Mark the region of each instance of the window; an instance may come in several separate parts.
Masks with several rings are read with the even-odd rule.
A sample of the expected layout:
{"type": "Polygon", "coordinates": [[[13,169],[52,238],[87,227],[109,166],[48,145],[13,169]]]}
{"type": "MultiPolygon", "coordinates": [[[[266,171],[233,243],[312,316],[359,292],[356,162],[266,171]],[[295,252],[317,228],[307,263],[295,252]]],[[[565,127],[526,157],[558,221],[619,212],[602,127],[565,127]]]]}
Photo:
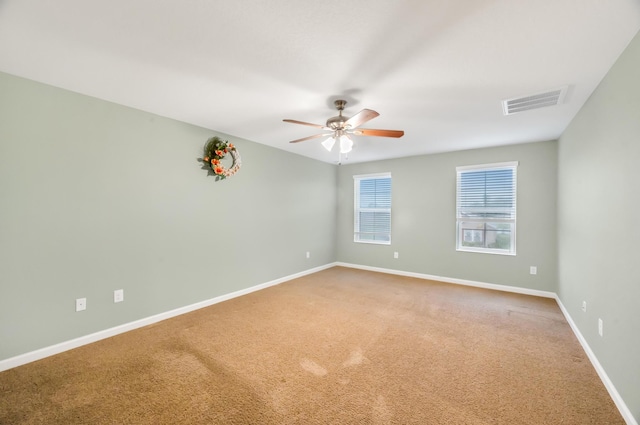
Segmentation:
{"type": "Polygon", "coordinates": [[[384,174],[364,175],[354,176],[354,241],[357,242],[381,244],[390,244],[391,234],[391,173],[382,173],[384,174]]]}
{"type": "Polygon", "coordinates": [[[512,255],[516,255],[516,192],[517,162],[504,163],[473,166],[457,167],[457,250],[512,255]]]}

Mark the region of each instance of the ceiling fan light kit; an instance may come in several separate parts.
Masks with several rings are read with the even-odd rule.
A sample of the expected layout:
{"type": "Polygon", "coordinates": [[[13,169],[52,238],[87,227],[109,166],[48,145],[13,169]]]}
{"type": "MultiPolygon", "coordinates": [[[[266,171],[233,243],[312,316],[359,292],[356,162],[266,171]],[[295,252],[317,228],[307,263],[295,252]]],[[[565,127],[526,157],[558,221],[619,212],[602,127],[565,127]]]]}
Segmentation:
{"type": "Polygon", "coordinates": [[[328,151],[330,152],[332,149],[335,143],[335,138],[332,136],[329,137],[321,143],[324,148],[328,151]]]}
{"type": "Polygon", "coordinates": [[[351,151],[353,146],[353,141],[346,135],[341,135],[340,138],[340,153],[347,153],[351,151]]]}
{"type": "Polygon", "coordinates": [[[320,144],[328,151],[331,151],[336,142],[339,141],[340,153],[345,154],[351,151],[353,147],[353,141],[349,135],[387,137],[398,138],[404,136],[404,131],[398,130],[383,130],[367,129],[357,128],[361,125],[378,116],[378,112],[368,109],[363,109],[351,118],[345,117],[341,114],[347,102],[344,100],[340,99],[333,102],[339,113],[337,116],[330,118],[326,121],[326,126],[290,119],[285,119],[282,121],[296,124],[305,125],[329,131],[331,133],[324,133],[306,137],[289,142],[296,143],[316,138],[330,136],[320,144]]]}

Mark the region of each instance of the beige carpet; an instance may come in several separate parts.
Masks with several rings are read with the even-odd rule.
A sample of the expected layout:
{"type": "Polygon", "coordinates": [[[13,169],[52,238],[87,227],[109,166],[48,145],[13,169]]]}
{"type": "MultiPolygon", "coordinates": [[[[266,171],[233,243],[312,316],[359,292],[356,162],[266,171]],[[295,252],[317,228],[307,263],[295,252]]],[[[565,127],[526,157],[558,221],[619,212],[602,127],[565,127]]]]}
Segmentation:
{"type": "Polygon", "coordinates": [[[0,373],[0,424],[487,424],[625,424],[556,304],[553,300],[337,267],[0,373]]]}

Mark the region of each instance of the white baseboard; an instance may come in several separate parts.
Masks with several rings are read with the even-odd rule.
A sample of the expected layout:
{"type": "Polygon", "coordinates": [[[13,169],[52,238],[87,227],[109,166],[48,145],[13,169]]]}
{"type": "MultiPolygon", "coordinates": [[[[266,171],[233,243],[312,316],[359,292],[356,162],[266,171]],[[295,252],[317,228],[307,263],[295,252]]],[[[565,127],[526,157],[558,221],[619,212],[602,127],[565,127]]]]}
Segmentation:
{"type": "Polygon", "coordinates": [[[548,298],[556,298],[555,292],[537,290],[525,288],[509,286],[482,282],[446,277],[389,269],[338,262],[336,265],[346,267],[378,272],[397,275],[437,281],[456,284],[509,292],[530,295],[548,298]]]}
{"type": "Polygon", "coordinates": [[[627,424],[628,425],[639,425],[630,410],[616,389],[614,385],[608,376],[584,337],[570,315],[557,295],[556,294],[555,299],[570,326],[583,348],[599,376],[617,407],[627,424]]]}
{"type": "Polygon", "coordinates": [[[57,354],[110,337],[161,321],[215,304],[224,301],[244,295],[282,283],[335,266],[335,262],[325,265],[310,269],[281,278],[213,298],[148,317],[80,337],[36,350],[0,361],[0,372],[57,354]]]}

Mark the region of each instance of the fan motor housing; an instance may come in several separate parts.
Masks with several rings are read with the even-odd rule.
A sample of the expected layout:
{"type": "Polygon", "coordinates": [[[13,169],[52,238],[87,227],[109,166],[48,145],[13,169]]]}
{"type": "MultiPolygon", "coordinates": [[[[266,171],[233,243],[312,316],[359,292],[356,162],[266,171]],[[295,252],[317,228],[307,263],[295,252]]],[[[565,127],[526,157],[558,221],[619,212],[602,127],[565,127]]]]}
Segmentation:
{"type": "Polygon", "coordinates": [[[339,115],[328,119],[326,123],[327,127],[333,130],[345,130],[345,124],[349,117],[343,117],[342,112],[347,104],[346,100],[339,99],[334,101],[334,105],[339,112],[339,115]]]}
{"type": "Polygon", "coordinates": [[[326,126],[329,128],[333,130],[337,130],[344,129],[344,125],[348,118],[341,115],[340,115],[327,119],[326,126]]]}

